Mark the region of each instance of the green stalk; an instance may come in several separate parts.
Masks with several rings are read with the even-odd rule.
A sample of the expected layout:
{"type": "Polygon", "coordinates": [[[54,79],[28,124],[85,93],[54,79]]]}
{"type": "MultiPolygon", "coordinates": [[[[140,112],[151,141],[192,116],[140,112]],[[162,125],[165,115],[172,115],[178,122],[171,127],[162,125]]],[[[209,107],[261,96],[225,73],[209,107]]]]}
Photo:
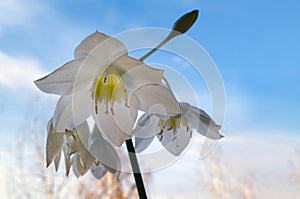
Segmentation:
{"type": "Polygon", "coordinates": [[[138,194],[140,199],[147,199],[147,197],[143,181],[139,166],[136,155],[134,146],[133,145],[132,139],[131,138],[127,140],[126,141],[126,146],[128,151],[129,157],[131,164],[134,177],[136,183],[137,191],[138,189],[138,194]]]}

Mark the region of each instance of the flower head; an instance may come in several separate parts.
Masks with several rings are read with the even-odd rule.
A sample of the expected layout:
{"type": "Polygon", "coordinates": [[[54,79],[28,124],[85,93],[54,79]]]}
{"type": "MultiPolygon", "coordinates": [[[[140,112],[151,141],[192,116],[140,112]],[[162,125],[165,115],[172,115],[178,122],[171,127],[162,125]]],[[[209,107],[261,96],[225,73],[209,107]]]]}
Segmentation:
{"type": "Polygon", "coordinates": [[[192,135],[194,129],[199,133],[211,139],[219,139],[223,137],[219,132],[221,127],[214,122],[209,115],[202,110],[187,103],[181,101],[180,105],[181,113],[175,116],[171,116],[167,118],[161,118],[156,115],[153,115],[145,113],[140,119],[135,130],[136,151],[140,152],[147,148],[154,138],[156,136],[164,147],[171,153],[175,155],[180,155],[182,151],[186,148],[189,142],[192,135]]]}
{"type": "MultiPolygon", "coordinates": [[[[148,112],[151,106],[158,104],[165,109],[164,112],[167,115],[175,115],[179,113],[179,107],[173,95],[169,89],[161,84],[163,75],[163,71],[151,67],[134,58],[128,56],[126,47],[118,40],[97,31],[84,39],[75,50],[74,55],[75,59],[67,63],[45,77],[35,81],[38,88],[47,93],[62,95],[57,105],[53,120],[54,129],[61,132],[70,127],[75,128],[82,123],[91,115],[92,115],[98,128],[103,132],[105,138],[115,145],[120,146],[127,139],[132,136],[132,129],[136,119],[138,110],[142,110],[148,112]]],[[[161,114],[161,110],[152,110],[153,113],[161,114]]]]}

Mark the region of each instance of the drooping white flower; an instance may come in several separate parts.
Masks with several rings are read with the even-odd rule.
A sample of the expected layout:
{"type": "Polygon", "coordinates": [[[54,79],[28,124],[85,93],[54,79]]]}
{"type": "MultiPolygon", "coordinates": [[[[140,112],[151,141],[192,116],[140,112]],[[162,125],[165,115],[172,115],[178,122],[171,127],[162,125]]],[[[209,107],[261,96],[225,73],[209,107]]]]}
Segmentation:
{"type": "Polygon", "coordinates": [[[67,63],[45,77],[35,81],[38,88],[47,93],[62,95],[57,105],[53,120],[54,128],[58,132],[66,130],[62,128],[73,128],[79,125],[92,115],[98,127],[104,134],[105,138],[117,146],[120,146],[127,138],[131,137],[132,129],[136,119],[138,110],[142,110],[146,112],[154,105],[160,105],[165,111],[152,110],[152,113],[171,115],[175,115],[179,113],[179,106],[169,88],[161,84],[163,74],[163,70],[154,69],[138,60],[128,56],[126,47],[118,40],[101,33],[97,31],[83,40],[75,50],[74,55],[75,59],[67,63]]]}
{"type": "Polygon", "coordinates": [[[199,133],[211,139],[219,139],[223,137],[219,132],[221,127],[214,122],[209,115],[202,110],[187,103],[181,101],[180,105],[181,113],[178,115],[167,118],[161,118],[156,115],[145,113],[139,120],[137,125],[135,129],[135,143],[136,151],[140,152],[147,148],[151,143],[155,136],[156,136],[164,147],[171,153],[177,156],[187,147],[192,136],[193,128],[199,133]]]}
{"type": "Polygon", "coordinates": [[[86,122],[82,123],[76,130],[70,131],[69,130],[63,133],[61,132],[55,132],[53,126],[53,120],[51,119],[48,124],[48,132],[46,148],[46,161],[48,167],[54,160],[55,169],[58,170],[61,154],[63,152],[65,161],[66,171],[66,175],[68,175],[72,165],[74,173],[77,177],[84,175],[88,170],[98,179],[102,178],[105,174],[107,170],[108,171],[114,174],[118,179],[120,167],[120,160],[118,155],[114,148],[104,139],[96,126],[95,125],[93,131],[94,132],[90,133],[89,128],[86,122]]]}

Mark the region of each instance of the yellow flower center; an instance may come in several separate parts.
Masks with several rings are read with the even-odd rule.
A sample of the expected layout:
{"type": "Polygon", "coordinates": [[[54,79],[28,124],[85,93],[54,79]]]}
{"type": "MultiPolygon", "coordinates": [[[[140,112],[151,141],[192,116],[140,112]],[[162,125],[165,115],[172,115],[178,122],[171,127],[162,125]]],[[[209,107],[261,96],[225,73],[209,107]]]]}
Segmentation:
{"type": "Polygon", "coordinates": [[[105,113],[108,114],[110,109],[111,114],[114,115],[114,112],[113,107],[115,102],[117,101],[120,103],[125,100],[125,104],[128,108],[127,101],[127,92],[122,82],[121,77],[119,74],[109,73],[103,74],[105,75],[102,75],[95,81],[92,93],[92,97],[94,101],[95,105],[95,111],[97,115],[98,113],[98,103],[102,103],[103,102],[106,106],[105,113]]]}

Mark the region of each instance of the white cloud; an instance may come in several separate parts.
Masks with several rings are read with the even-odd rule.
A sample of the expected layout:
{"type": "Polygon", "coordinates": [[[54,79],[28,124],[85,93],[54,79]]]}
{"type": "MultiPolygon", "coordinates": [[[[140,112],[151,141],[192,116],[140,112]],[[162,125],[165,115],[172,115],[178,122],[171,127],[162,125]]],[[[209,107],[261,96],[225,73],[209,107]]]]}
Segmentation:
{"type": "Polygon", "coordinates": [[[34,88],[34,86],[33,81],[44,76],[46,73],[42,70],[37,61],[31,58],[13,57],[6,54],[0,51],[0,86],[9,87],[7,88],[13,89],[28,88],[34,88]]]}
{"type": "Polygon", "coordinates": [[[38,13],[42,11],[43,6],[42,6],[37,2],[33,0],[29,0],[25,1],[21,0],[1,0],[0,3],[0,31],[2,30],[4,26],[11,26],[20,25],[29,20],[34,18],[34,16],[38,13]]]}

